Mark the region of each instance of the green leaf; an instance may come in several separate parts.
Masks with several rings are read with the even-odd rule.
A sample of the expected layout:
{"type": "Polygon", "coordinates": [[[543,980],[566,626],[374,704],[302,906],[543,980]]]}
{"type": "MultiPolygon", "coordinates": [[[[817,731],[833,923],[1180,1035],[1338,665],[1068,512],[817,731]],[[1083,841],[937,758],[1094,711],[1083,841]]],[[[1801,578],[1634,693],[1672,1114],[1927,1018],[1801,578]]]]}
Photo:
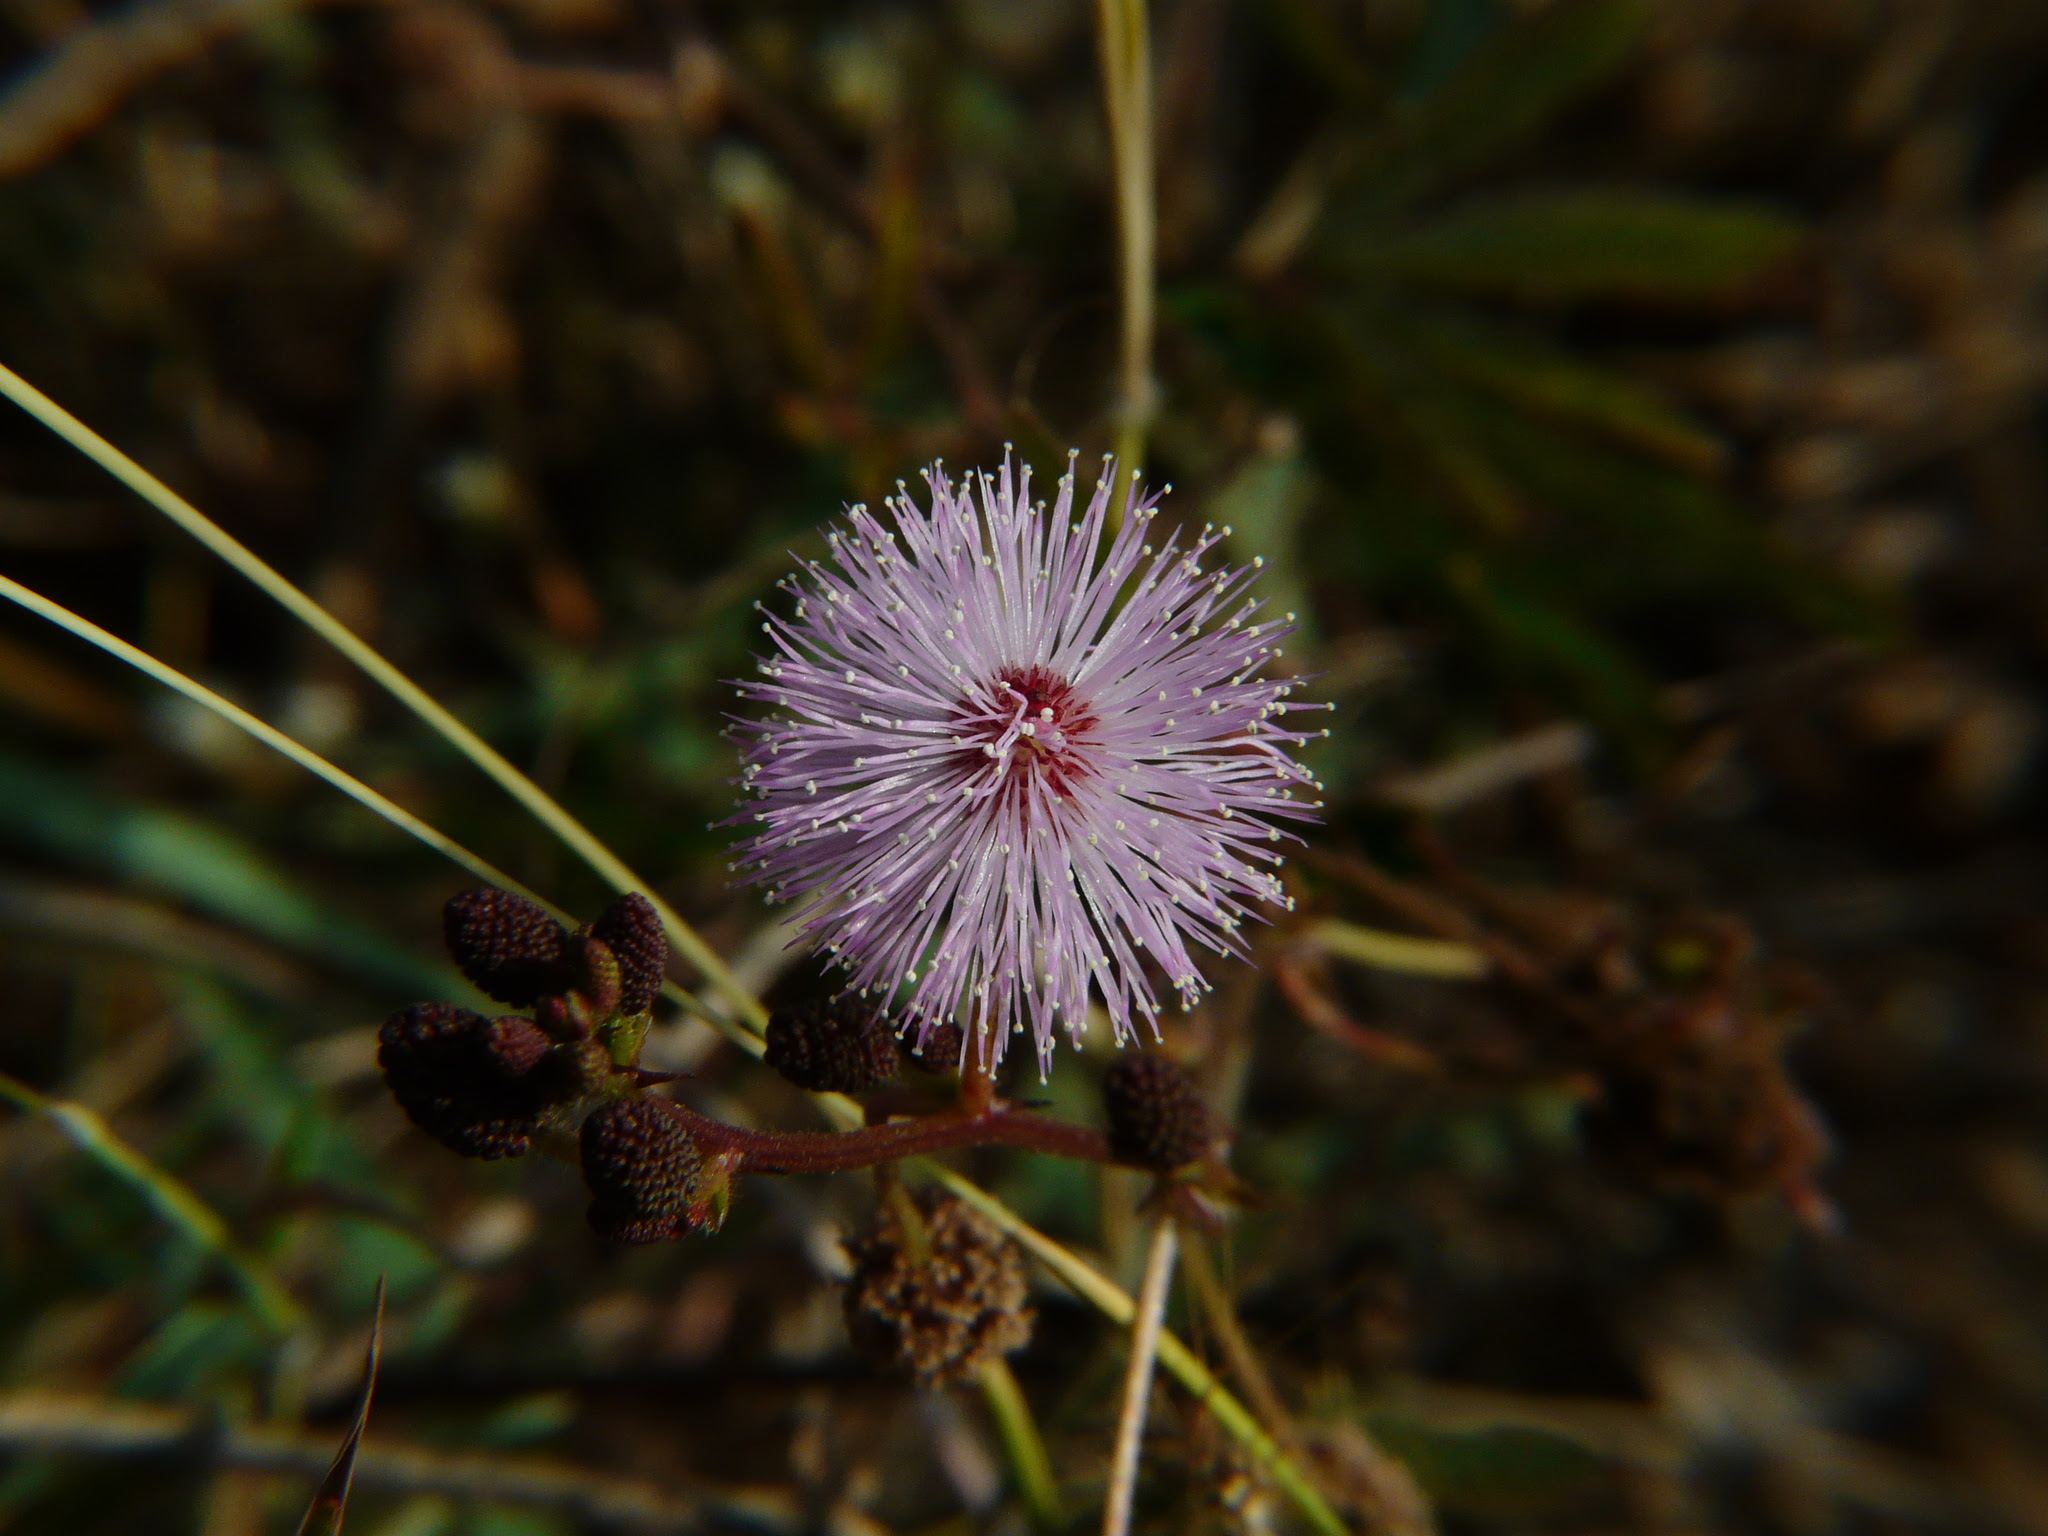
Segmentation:
{"type": "Polygon", "coordinates": [[[1625,59],[1649,14],[1639,0],[1560,0],[1522,23],[1497,29],[1436,87],[1406,109],[1388,140],[1379,147],[1360,185],[1368,201],[1382,208],[1407,203],[1482,168],[1535,136],[1552,118],[1610,76],[1625,59]]]}
{"type": "Polygon", "coordinates": [[[1370,1428],[1383,1447],[1406,1464],[1439,1507],[1452,1513],[1473,1517],[1513,1520],[1560,1514],[1584,1506],[1604,1491],[1609,1483],[1600,1461],[1577,1443],[1540,1430],[1509,1426],[1450,1431],[1387,1414],[1373,1416],[1370,1428]]]}
{"type": "Polygon", "coordinates": [[[1403,312],[1407,340],[1425,357],[1453,378],[1562,424],[1583,426],[1696,473],[1718,468],[1725,456],[1723,442],[1655,392],[1612,370],[1586,363],[1537,339],[1449,314],[1410,306],[1403,312]]]}
{"type": "Polygon", "coordinates": [[[198,1041],[209,1069],[214,1107],[223,1118],[237,1125],[290,1182],[314,1182],[355,1192],[368,1199],[388,1202],[393,1196],[369,1155],[320,1097],[281,1058],[273,1031],[265,1029],[230,990],[206,978],[188,974],[175,988],[179,1021],[198,1041]]]}
{"type": "Polygon", "coordinates": [[[1670,194],[1604,189],[1530,192],[1468,204],[1418,228],[1380,238],[1353,237],[1344,253],[1357,268],[1443,289],[1548,301],[1611,297],[1690,299],[1720,293],[1784,259],[1803,237],[1797,222],[1756,204],[1707,201],[1670,194]]]}
{"type": "Polygon", "coordinates": [[[119,1377],[119,1391],[126,1396],[166,1399],[188,1397],[201,1391],[229,1370],[253,1364],[261,1358],[265,1341],[244,1310],[213,1303],[193,1302],[167,1318],[129,1361],[119,1377]]]}
{"type": "MultiPolygon", "coordinates": [[[[1316,492],[1313,473],[1297,447],[1282,447],[1252,455],[1210,498],[1206,516],[1233,530],[1234,547],[1248,556],[1257,551],[1266,561],[1260,589],[1271,614],[1296,612],[1305,626],[1314,624],[1300,542],[1302,523],[1316,492]]],[[[1314,643],[1313,629],[1304,628],[1302,644],[1314,643]]]]}
{"type": "Polygon", "coordinates": [[[0,754],[0,833],[73,863],[103,869],[188,903],[191,907],[378,984],[418,996],[466,996],[452,974],[333,911],[253,847],[218,827],[177,812],[119,801],[99,793],[75,774],[60,774],[20,758],[0,754]]]}

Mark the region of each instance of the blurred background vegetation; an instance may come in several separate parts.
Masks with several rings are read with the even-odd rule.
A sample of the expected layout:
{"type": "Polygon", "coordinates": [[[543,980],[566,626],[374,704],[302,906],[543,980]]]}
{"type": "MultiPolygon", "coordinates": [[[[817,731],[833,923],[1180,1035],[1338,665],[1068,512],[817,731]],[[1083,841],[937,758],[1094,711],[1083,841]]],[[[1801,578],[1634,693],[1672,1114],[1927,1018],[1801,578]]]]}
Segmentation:
{"type": "MultiPolygon", "coordinates": [[[[1288,658],[1338,710],[1318,757],[1332,818],[1293,876],[1301,909],[1168,1036],[1229,1116],[1259,1205],[1234,1224],[1221,1276],[1316,1481],[1360,1531],[2048,1531],[2048,916],[2037,761],[2048,638],[2048,7],[2024,0],[1161,0],[1152,6],[1160,315],[1151,456],[1173,517],[1226,524],[1309,632],[1288,658]],[[1420,980],[1358,965],[1347,922],[1481,943],[1493,983],[1420,980]]],[[[1117,308],[1111,168],[1091,8],[1082,1],[476,0],[0,0],[0,357],[149,465],[396,660],[596,829],[773,998],[823,986],[753,898],[725,887],[728,678],[747,670],[753,604],[840,504],[1014,444],[1046,473],[1115,439],[1117,308]]],[[[721,1236],[620,1254],[589,1236],[572,1167],[464,1164],[410,1129],[375,1081],[374,1026],[400,1003],[467,994],[436,948],[439,903],[468,879],[217,721],[32,620],[0,614],[0,1062],[11,1081],[0,1152],[0,1530],[289,1532],[349,1415],[379,1274],[391,1288],[384,1372],[349,1529],[395,1536],[630,1530],[901,1532],[1025,1529],[980,1400],[918,1393],[849,1355],[832,1283],[872,1196],[863,1180],[752,1180],[721,1236]]],[[[605,893],[502,795],[255,592],[11,407],[0,418],[0,567],[239,701],[579,914],[605,893]]],[[[1042,1276],[1037,1340],[1015,1362],[1077,1511],[1100,1498],[1121,1336],[1042,1276]]],[[[1196,1405],[1162,1388],[1139,1503],[1144,1529],[1264,1532],[1293,1518],[1196,1405]]],[[[1017,1153],[964,1163],[1032,1220],[1130,1281],[1142,1185],[1017,1153]]],[[[769,1124],[807,1125],[802,1098],[687,1019],[664,1018],[653,1046],[695,1101],[769,1124]]],[[[1094,1050],[1019,1091],[1087,1117],[1094,1050]]]]}

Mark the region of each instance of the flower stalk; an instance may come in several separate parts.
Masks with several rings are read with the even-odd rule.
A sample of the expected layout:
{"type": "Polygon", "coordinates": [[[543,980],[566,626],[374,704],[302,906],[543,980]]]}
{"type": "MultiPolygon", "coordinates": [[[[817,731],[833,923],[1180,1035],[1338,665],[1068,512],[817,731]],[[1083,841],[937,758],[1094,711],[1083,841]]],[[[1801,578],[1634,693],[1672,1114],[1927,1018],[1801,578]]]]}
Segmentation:
{"type": "Polygon", "coordinates": [[[912,1156],[972,1147],[1009,1146],[1083,1161],[1114,1162],[1106,1137],[1096,1130],[995,1103],[981,1113],[955,1107],[915,1119],[892,1121],[848,1131],[764,1131],[733,1126],[701,1114],[675,1101],[657,1100],[679,1122],[706,1157],[722,1159],[733,1173],[799,1174],[853,1171],[912,1156]]]}

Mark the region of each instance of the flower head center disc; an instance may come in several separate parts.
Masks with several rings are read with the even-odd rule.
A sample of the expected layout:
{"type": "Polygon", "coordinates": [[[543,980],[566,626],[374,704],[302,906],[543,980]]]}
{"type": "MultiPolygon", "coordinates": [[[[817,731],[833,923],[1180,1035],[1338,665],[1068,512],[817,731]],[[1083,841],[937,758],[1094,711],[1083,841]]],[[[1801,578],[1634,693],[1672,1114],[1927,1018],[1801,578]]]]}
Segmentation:
{"type": "Polygon", "coordinates": [[[1090,771],[1089,752],[1098,717],[1067,680],[1043,666],[1003,668],[988,686],[963,703],[968,713],[961,739],[985,762],[992,758],[999,775],[1036,775],[1058,795],[1090,771]]]}

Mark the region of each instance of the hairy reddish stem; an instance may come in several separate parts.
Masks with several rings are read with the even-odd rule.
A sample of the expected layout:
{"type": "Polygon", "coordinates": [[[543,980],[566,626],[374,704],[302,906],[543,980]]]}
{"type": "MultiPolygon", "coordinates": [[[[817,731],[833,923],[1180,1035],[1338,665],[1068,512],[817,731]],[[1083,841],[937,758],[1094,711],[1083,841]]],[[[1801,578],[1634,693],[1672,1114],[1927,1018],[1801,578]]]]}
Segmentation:
{"type": "Polygon", "coordinates": [[[1084,1161],[1114,1162],[1105,1136],[1092,1129],[995,1104],[980,1114],[964,1114],[954,1110],[842,1132],[785,1132],[746,1130],[705,1116],[673,1101],[659,1100],[684,1126],[702,1153],[724,1157],[732,1171],[789,1174],[848,1171],[921,1154],[976,1146],[1011,1146],[1084,1161]]]}

